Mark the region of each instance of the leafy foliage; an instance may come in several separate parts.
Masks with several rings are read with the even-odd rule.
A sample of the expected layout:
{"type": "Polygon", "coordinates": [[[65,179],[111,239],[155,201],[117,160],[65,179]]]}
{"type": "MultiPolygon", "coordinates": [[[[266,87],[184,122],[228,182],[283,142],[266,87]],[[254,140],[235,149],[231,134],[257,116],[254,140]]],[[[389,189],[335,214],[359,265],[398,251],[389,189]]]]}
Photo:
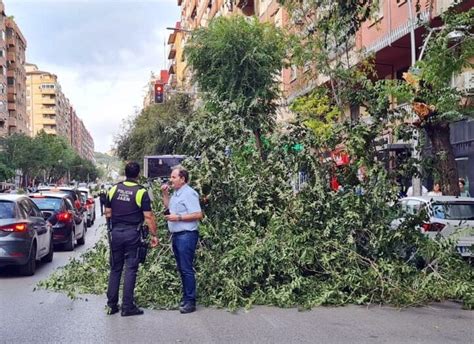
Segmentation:
{"type": "Polygon", "coordinates": [[[64,139],[55,135],[47,134],[43,131],[33,138],[22,134],[15,134],[2,139],[1,144],[3,150],[0,154],[0,161],[5,161],[5,177],[12,176],[12,171],[19,168],[23,173],[23,183],[27,183],[30,180],[56,181],[66,176],[69,170],[71,179],[86,180],[88,176],[91,181],[98,176],[98,171],[92,162],[82,158],[78,155],[64,139]]]}
{"type": "Polygon", "coordinates": [[[134,160],[138,162],[142,162],[145,155],[161,154],[169,154],[173,152],[174,146],[172,139],[175,137],[168,135],[166,129],[170,127],[176,128],[176,123],[180,121],[185,121],[192,115],[191,100],[189,96],[185,95],[173,95],[163,104],[154,104],[142,110],[140,113],[124,122],[124,131],[115,138],[118,157],[124,160],[134,160]]]}
{"type": "Polygon", "coordinates": [[[196,30],[193,34],[185,50],[186,54],[194,72],[194,78],[202,91],[210,93],[205,97],[211,105],[216,101],[220,103],[229,103],[233,107],[236,118],[243,121],[246,127],[253,131],[260,156],[263,160],[261,135],[274,126],[276,103],[279,94],[278,85],[276,79],[282,69],[287,45],[284,33],[268,23],[260,23],[257,18],[249,19],[242,16],[218,17],[210,23],[209,27],[196,30]]]}

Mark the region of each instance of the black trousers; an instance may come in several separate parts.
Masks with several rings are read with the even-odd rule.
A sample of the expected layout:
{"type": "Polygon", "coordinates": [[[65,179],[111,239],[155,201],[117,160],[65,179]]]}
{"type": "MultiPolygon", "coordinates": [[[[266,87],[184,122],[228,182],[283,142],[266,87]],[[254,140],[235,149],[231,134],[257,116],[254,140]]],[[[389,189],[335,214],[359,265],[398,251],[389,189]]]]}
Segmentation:
{"type": "Polygon", "coordinates": [[[119,296],[119,290],[122,272],[125,264],[125,270],[122,300],[122,309],[129,310],[135,308],[134,297],[134,291],[139,263],[138,250],[140,239],[136,226],[126,226],[117,228],[114,227],[112,231],[110,264],[111,268],[109,278],[107,294],[108,302],[108,306],[112,307],[118,304],[119,296]]]}

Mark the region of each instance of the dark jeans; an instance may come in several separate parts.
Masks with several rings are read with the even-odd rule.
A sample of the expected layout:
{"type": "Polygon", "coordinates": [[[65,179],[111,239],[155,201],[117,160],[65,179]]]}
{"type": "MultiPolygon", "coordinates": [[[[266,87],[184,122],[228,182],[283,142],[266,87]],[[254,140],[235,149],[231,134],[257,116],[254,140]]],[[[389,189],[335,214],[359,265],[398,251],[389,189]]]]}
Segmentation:
{"type": "Polygon", "coordinates": [[[198,237],[199,236],[197,231],[186,231],[188,232],[172,233],[172,247],[176,259],[178,271],[179,271],[182,283],[182,288],[183,300],[185,303],[196,304],[196,284],[194,267],[193,266],[198,237]]]}
{"type": "Polygon", "coordinates": [[[134,291],[139,263],[138,253],[139,239],[139,234],[135,226],[122,228],[113,228],[112,232],[111,255],[111,259],[110,263],[111,269],[109,278],[107,294],[108,302],[108,306],[112,307],[118,304],[120,282],[123,269],[125,263],[125,270],[122,301],[122,309],[129,310],[135,308],[134,299],[134,291]]]}
{"type": "Polygon", "coordinates": [[[105,201],[100,201],[101,217],[104,213],[105,205],[105,201]]]}

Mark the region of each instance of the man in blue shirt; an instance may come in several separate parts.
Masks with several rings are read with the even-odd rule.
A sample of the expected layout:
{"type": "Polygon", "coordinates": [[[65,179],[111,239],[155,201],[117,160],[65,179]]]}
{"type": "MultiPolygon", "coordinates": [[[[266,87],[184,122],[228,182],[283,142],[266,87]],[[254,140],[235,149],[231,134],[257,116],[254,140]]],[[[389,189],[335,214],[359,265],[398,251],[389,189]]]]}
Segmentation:
{"type": "Polygon", "coordinates": [[[182,314],[189,313],[196,311],[196,284],[194,268],[194,260],[198,237],[198,221],[202,219],[203,215],[200,206],[198,193],[187,184],[189,180],[189,175],[187,171],[181,167],[177,167],[172,170],[170,178],[171,187],[175,190],[170,198],[168,184],[163,184],[161,188],[164,206],[169,210],[169,214],[165,215],[168,222],[168,226],[169,230],[172,235],[172,247],[176,260],[182,283],[182,291],[183,295],[179,309],[182,314]]]}

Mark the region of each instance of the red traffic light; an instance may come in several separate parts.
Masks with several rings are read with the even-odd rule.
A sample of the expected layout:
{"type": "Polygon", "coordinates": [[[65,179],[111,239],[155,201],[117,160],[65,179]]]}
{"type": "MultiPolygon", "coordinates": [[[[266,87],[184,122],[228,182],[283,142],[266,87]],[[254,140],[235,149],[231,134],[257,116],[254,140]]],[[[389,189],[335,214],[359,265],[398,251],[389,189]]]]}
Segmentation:
{"type": "Polygon", "coordinates": [[[163,103],[164,101],[164,87],[162,83],[156,83],[155,86],[155,103],[163,103]]]}

